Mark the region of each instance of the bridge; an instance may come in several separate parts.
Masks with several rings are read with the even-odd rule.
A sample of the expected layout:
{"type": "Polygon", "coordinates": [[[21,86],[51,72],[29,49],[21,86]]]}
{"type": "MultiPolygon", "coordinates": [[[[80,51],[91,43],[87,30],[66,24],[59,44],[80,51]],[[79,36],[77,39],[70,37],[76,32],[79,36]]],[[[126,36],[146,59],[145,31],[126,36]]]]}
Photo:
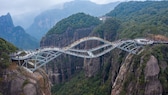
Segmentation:
{"type": "Polygon", "coordinates": [[[50,47],[40,48],[33,51],[19,51],[16,53],[11,54],[11,59],[14,61],[18,61],[19,65],[33,72],[39,68],[43,66],[52,60],[56,58],[62,54],[66,54],[83,58],[94,58],[99,57],[115,49],[116,48],[120,49],[133,54],[138,54],[142,52],[143,50],[143,46],[157,43],[165,43],[167,44],[168,42],[164,42],[154,41],[146,39],[142,39],[124,40],[119,40],[112,42],[96,37],[86,37],[81,39],[80,39],[67,46],[62,48],[54,47],[50,47]],[[82,43],[87,42],[89,41],[99,41],[101,44],[98,46],[88,49],[81,49],[75,48],[82,43]]]}

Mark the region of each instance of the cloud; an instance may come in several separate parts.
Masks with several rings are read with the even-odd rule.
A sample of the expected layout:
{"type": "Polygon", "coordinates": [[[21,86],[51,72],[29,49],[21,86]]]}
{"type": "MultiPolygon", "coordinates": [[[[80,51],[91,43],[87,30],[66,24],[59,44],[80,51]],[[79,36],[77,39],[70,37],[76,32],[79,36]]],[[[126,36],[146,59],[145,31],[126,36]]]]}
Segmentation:
{"type": "MultiPolygon", "coordinates": [[[[18,15],[26,13],[35,11],[41,13],[39,12],[48,8],[57,4],[61,4],[65,2],[75,1],[73,0],[0,0],[0,15],[3,15],[7,13],[8,12],[9,12],[13,15],[18,15]]],[[[131,1],[129,0],[88,0],[87,1],[91,1],[94,2],[98,4],[103,4],[112,2],[121,1],[131,1]]],[[[79,0],[82,1],[86,1],[86,0],[79,0]]]]}
{"type": "Polygon", "coordinates": [[[33,21],[34,17],[41,13],[41,12],[46,10],[47,9],[51,7],[52,9],[52,6],[57,7],[61,7],[61,5],[65,2],[69,2],[74,0],[0,0],[0,16],[3,15],[7,15],[5,14],[10,13],[12,17],[14,24],[15,25],[21,25],[25,28],[27,28],[33,21]]]}
{"type": "Polygon", "coordinates": [[[51,6],[58,4],[65,3],[63,2],[73,1],[71,0],[12,0],[14,1],[8,0],[0,0],[0,15],[7,14],[5,13],[9,12],[14,15],[17,15],[29,12],[36,11],[44,10],[50,7],[51,6]]]}
{"type": "MultiPolygon", "coordinates": [[[[74,1],[74,0],[0,0],[0,16],[3,15],[7,14],[9,12],[11,15],[13,19],[14,23],[14,24],[18,25],[22,25],[24,27],[28,27],[33,21],[34,17],[41,13],[41,12],[46,10],[47,9],[55,7],[57,7],[57,8],[62,6],[63,4],[63,3],[67,2],[74,1]]],[[[77,1],[89,1],[99,4],[104,4],[112,2],[121,1],[126,1],[124,0],[75,0],[77,1]]]]}
{"type": "Polygon", "coordinates": [[[121,1],[123,0],[89,0],[98,4],[104,4],[112,2],[121,1]]]}
{"type": "MultiPolygon", "coordinates": [[[[73,0],[0,0],[0,15],[3,15],[7,13],[8,12],[9,12],[13,15],[19,15],[27,13],[39,12],[40,13],[42,11],[46,10],[48,8],[57,4],[61,4],[66,2],[75,1],[73,0]]],[[[86,1],[90,1],[94,2],[98,4],[103,4],[112,2],[121,1],[126,1],[124,0],[88,0],[86,1]]],[[[87,0],[83,0],[84,1],[85,1],[87,0]]],[[[81,1],[82,1],[82,0],[79,0],[81,1]]]]}

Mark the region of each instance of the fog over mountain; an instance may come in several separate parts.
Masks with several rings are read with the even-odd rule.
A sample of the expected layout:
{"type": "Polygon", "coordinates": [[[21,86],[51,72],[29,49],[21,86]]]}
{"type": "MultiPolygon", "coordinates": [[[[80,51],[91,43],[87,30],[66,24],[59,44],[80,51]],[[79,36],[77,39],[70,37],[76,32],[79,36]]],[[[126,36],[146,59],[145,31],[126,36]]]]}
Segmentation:
{"type": "Polygon", "coordinates": [[[12,17],[11,17],[9,13],[8,14],[0,16],[0,38],[2,38],[9,42],[13,44],[20,49],[34,49],[39,47],[37,40],[31,36],[26,33],[24,29],[20,26],[15,26],[13,23],[12,17]]]}
{"type": "MultiPolygon", "coordinates": [[[[129,0],[100,0],[102,1],[98,0],[35,0],[37,1],[31,0],[17,0],[13,1],[7,0],[0,0],[0,15],[6,15],[4,14],[10,13],[13,19],[15,25],[20,25],[25,28],[29,27],[30,25],[31,23],[32,25],[33,20],[35,17],[36,16],[42,12],[48,9],[55,8],[62,8],[62,6],[65,2],[76,1],[89,1],[93,2],[97,4],[108,4],[106,3],[121,1],[119,2],[127,1],[131,1],[129,0]]],[[[143,0],[138,0],[141,1],[143,0]]]]}
{"type": "Polygon", "coordinates": [[[73,1],[65,3],[61,9],[56,8],[48,10],[43,12],[35,18],[33,24],[27,29],[26,30],[27,33],[33,36],[39,40],[45,35],[48,30],[52,28],[56,23],[62,19],[63,19],[71,15],[79,12],[83,12],[90,15],[98,17],[104,15],[114,9],[114,7],[118,5],[121,2],[115,2],[107,4],[98,4],[88,1],[80,1],[76,0],[74,1],[73,1]]]}

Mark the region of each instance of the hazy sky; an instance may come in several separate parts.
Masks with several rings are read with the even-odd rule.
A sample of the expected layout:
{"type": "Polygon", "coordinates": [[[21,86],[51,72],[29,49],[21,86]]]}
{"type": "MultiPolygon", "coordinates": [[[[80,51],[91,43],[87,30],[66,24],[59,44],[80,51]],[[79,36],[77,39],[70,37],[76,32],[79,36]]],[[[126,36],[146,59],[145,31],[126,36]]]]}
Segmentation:
{"type": "MultiPolygon", "coordinates": [[[[63,3],[73,1],[75,0],[0,0],[0,17],[1,15],[5,15],[9,12],[11,15],[15,26],[16,25],[20,25],[25,28],[26,28],[33,22],[34,18],[35,17],[43,11],[45,11],[45,10],[53,7],[56,8],[56,7],[61,8],[63,4],[63,3]]],[[[104,4],[112,2],[123,1],[129,1],[131,0],[79,0],[82,1],[91,1],[98,4],[104,4]]],[[[136,1],[137,0],[133,0],[131,1],[136,1]]]]}
{"type": "MultiPolygon", "coordinates": [[[[7,13],[8,12],[9,12],[13,15],[19,15],[21,14],[30,12],[35,11],[41,11],[46,9],[57,4],[61,4],[60,5],[65,2],[72,1],[74,0],[0,0],[0,15],[3,15],[7,13]]],[[[98,4],[103,4],[111,2],[120,1],[125,1],[123,0],[89,0],[98,4]]]]}

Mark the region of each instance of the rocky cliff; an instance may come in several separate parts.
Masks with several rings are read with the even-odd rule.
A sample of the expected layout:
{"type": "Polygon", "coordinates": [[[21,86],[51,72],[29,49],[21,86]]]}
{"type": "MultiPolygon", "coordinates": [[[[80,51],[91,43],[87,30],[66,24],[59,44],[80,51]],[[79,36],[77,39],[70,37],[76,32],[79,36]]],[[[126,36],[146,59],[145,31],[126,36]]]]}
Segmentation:
{"type": "Polygon", "coordinates": [[[51,95],[50,91],[51,91],[50,83],[48,77],[44,71],[42,70],[38,70],[33,73],[29,71],[24,68],[17,65],[16,63],[18,63],[17,61],[13,61],[13,63],[10,59],[10,56],[9,56],[12,52],[16,52],[17,48],[15,46],[1,38],[0,39],[0,95],[51,95]]]}
{"type": "Polygon", "coordinates": [[[51,95],[50,88],[51,88],[50,85],[48,78],[44,71],[40,70],[37,71],[33,73],[28,72],[26,69],[20,67],[16,67],[18,66],[14,64],[16,63],[12,63],[8,69],[1,70],[0,79],[0,93],[3,95],[51,95]]]}
{"type": "MultiPolygon", "coordinates": [[[[46,36],[42,39],[40,44],[42,48],[43,47],[50,46],[63,47],[67,46],[73,42],[81,38],[89,36],[91,32],[92,32],[94,28],[99,22],[100,21],[96,18],[90,16],[83,13],[77,13],[79,14],[75,14],[65,19],[61,22],[60,22],[56,25],[59,25],[64,28],[62,29],[58,29],[61,27],[53,27],[53,31],[49,31],[46,36]],[[68,20],[72,20],[71,21],[72,24],[69,24],[68,20]],[[94,23],[90,26],[87,26],[91,23],[89,22],[94,23]],[[60,32],[56,31],[58,30],[62,30],[60,32]],[[86,23],[81,23],[84,22],[86,23]],[[71,19],[72,18],[74,19],[71,19]],[[75,19],[77,20],[74,20],[75,19]],[[87,23],[89,24],[86,24],[87,23]]],[[[64,82],[69,79],[71,78],[72,74],[82,69],[83,67],[83,61],[84,59],[72,56],[66,55],[62,55],[56,59],[53,62],[52,60],[52,64],[47,64],[47,65],[46,69],[49,75],[52,82],[53,83],[57,83],[64,82]]],[[[80,45],[79,44],[78,48],[84,48],[86,47],[84,43],[80,45]]]]}
{"type": "MultiPolygon", "coordinates": [[[[46,65],[46,69],[48,74],[49,75],[52,82],[53,83],[57,83],[64,82],[70,78],[71,78],[72,74],[79,70],[81,70],[83,67],[83,59],[81,58],[76,57],[67,55],[62,55],[60,56],[51,62],[53,64],[50,64],[50,63],[46,65]]],[[[64,33],[60,35],[56,34],[51,35],[48,37],[44,37],[41,42],[41,47],[51,46],[62,47],[66,46],[79,39],[85,37],[89,35],[89,34],[93,29],[93,27],[87,27],[89,28],[78,29],[74,30],[69,28],[64,33]]],[[[81,45],[78,47],[82,47],[85,45],[81,45]]]]}
{"type": "MultiPolygon", "coordinates": [[[[155,53],[156,54],[152,55],[154,53],[145,54],[147,53],[142,53],[142,54],[137,56],[133,55],[128,55],[121,66],[116,78],[113,84],[112,85],[112,90],[111,95],[128,95],[132,94],[141,95],[167,95],[167,80],[165,74],[167,74],[167,71],[168,65],[164,58],[159,58],[160,54],[159,55],[155,53]]],[[[159,50],[163,50],[161,49],[166,48],[164,45],[162,48],[154,47],[155,48],[154,51],[156,48],[159,50]]],[[[165,52],[159,52],[162,54],[165,52]]],[[[145,52],[147,52],[146,50],[145,52]]]]}

